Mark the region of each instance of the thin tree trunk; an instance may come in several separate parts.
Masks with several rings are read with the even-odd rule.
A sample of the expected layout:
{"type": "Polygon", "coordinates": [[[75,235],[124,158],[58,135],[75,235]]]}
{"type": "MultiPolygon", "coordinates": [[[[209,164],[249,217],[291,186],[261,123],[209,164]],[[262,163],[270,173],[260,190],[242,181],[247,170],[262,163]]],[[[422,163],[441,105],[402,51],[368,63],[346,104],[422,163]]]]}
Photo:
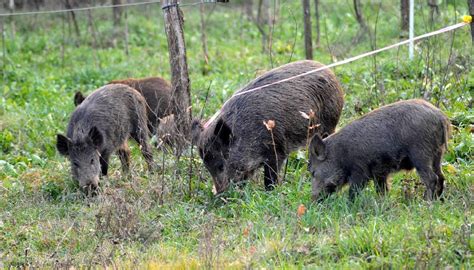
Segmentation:
{"type": "Polygon", "coordinates": [[[5,28],[4,24],[5,20],[5,17],[1,17],[0,19],[1,29],[0,27],[1,32],[2,40],[3,62],[2,67],[3,83],[6,83],[6,67],[7,63],[6,62],[6,52],[7,54],[6,47],[5,28]]]}
{"type": "Polygon", "coordinates": [[[264,0],[263,4],[265,11],[266,20],[266,24],[270,26],[272,22],[271,9],[271,5],[270,0],[264,0]]]}
{"type": "Polygon", "coordinates": [[[439,7],[438,0],[428,0],[428,4],[430,8],[430,21],[431,25],[433,25],[435,20],[435,14],[438,15],[439,15],[439,7]]]}
{"type": "Polygon", "coordinates": [[[474,43],[474,0],[467,0],[468,2],[469,12],[471,16],[473,19],[470,24],[471,32],[472,43],[474,43]]]}
{"type": "Polygon", "coordinates": [[[205,75],[208,73],[209,61],[206,32],[206,23],[204,18],[205,16],[205,9],[204,5],[200,5],[200,24],[202,48],[203,52],[204,63],[202,67],[202,74],[205,75]]]}
{"type": "Polygon", "coordinates": [[[182,12],[177,5],[178,0],[161,0],[164,14],[165,28],[167,36],[172,79],[172,94],[171,103],[168,112],[175,115],[176,126],[178,134],[174,134],[176,139],[176,153],[180,155],[190,140],[190,133],[191,111],[189,107],[191,103],[190,86],[186,54],[185,41],[183,31],[183,17],[182,12]]]}
{"type": "Polygon", "coordinates": [[[271,19],[270,23],[269,36],[268,44],[269,56],[272,69],[273,67],[273,50],[272,52],[273,44],[273,40],[274,28],[276,21],[277,6],[278,0],[274,0],[273,10],[273,14],[269,16],[271,19]]]}
{"type": "MultiPolygon", "coordinates": [[[[116,28],[120,27],[122,14],[122,7],[113,7],[113,20],[114,28],[116,28]]],[[[122,0],[112,0],[112,5],[120,5],[122,4],[122,0]]],[[[120,31],[116,31],[117,33],[120,31]]]]}
{"type": "Polygon", "coordinates": [[[268,38],[263,25],[264,25],[264,21],[262,18],[262,14],[263,0],[259,0],[258,5],[257,15],[256,22],[255,22],[259,31],[260,31],[262,38],[262,52],[266,52],[267,50],[267,42],[268,38]]]}
{"type": "Polygon", "coordinates": [[[316,28],[316,47],[319,47],[320,45],[320,22],[319,5],[319,0],[314,0],[315,10],[316,28]]]}
{"type": "MultiPolygon", "coordinates": [[[[75,12],[71,10],[70,12],[71,18],[73,22],[74,27],[76,34],[76,35],[79,39],[81,35],[80,33],[80,30],[76,19],[75,12]]],[[[73,8],[70,2],[70,0],[64,0],[66,10],[67,9],[71,9],[73,8]]]]}
{"type": "Polygon", "coordinates": [[[253,5],[253,0],[246,0],[244,4],[244,6],[245,14],[248,19],[253,21],[254,20],[253,5]]]}
{"type": "Polygon", "coordinates": [[[124,49],[125,47],[125,53],[128,60],[129,52],[129,32],[128,17],[128,13],[126,9],[124,13],[125,26],[124,30],[125,42],[124,49]]]}
{"type": "MultiPolygon", "coordinates": [[[[122,7],[114,7],[112,8],[113,14],[113,37],[112,42],[114,47],[117,47],[117,40],[119,40],[121,31],[120,31],[122,12],[123,14],[122,7]]],[[[122,2],[122,0],[112,0],[112,4],[115,5],[120,5],[122,2]]]]}
{"type": "Polygon", "coordinates": [[[367,34],[368,34],[370,38],[370,34],[369,29],[362,14],[362,9],[361,5],[360,0],[353,0],[354,9],[356,17],[356,19],[360,27],[358,32],[356,36],[353,38],[352,42],[356,44],[367,34]]]}
{"type": "Polygon", "coordinates": [[[404,37],[406,36],[409,29],[409,0],[400,0],[400,5],[401,25],[401,34],[400,36],[404,37]]]}
{"type": "Polygon", "coordinates": [[[306,59],[313,59],[312,44],[312,34],[311,19],[310,8],[310,4],[309,0],[302,0],[303,2],[304,23],[304,27],[305,41],[304,40],[305,46],[305,53],[306,59]]]}
{"type": "Polygon", "coordinates": [[[360,2],[360,0],[353,0],[354,7],[355,11],[356,19],[359,25],[362,30],[366,30],[368,28],[366,23],[364,19],[362,14],[362,10],[360,2]]]}
{"type": "MultiPolygon", "coordinates": [[[[11,39],[14,41],[16,37],[16,27],[14,17],[12,17],[10,18],[11,32],[11,39]]],[[[10,13],[14,13],[15,11],[15,5],[14,0],[9,0],[9,7],[10,13]]]]}
{"type": "Polygon", "coordinates": [[[65,61],[65,47],[66,39],[65,26],[65,22],[67,14],[63,14],[61,15],[62,21],[62,37],[61,52],[61,59],[62,71],[64,71],[65,61]]]}
{"type": "Polygon", "coordinates": [[[92,12],[89,8],[89,10],[87,10],[88,22],[89,33],[91,33],[92,37],[92,49],[94,59],[98,68],[102,68],[101,67],[100,59],[98,57],[97,50],[98,44],[97,35],[94,26],[92,12]]]}
{"type": "Polygon", "coordinates": [[[275,5],[274,10],[276,11],[274,15],[274,19],[273,20],[275,25],[279,20],[280,16],[280,0],[275,0],[274,5],[275,5]]]}

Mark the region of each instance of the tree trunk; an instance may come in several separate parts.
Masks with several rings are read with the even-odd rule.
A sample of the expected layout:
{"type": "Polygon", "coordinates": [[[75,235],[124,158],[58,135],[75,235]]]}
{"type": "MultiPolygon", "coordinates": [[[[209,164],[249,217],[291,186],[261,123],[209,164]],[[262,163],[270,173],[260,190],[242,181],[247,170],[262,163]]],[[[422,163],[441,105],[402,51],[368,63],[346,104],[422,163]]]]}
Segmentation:
{"type": "Polygon", "coordinates": [[[409,0],[400,0],[400,5],[401,23],[401,32],[402,32],[400,36],[405,36],[409,29],[409,0]]]}
{"type": "Polygon", "coordinates": [[[319,0],[314,0],[315,10],[316,28],[316,47],[319,47],[320,45],[320,22],[319,5],[319,0]]]}
{"type": "Polygon", "coordinates": [[[428,4],[430,8],[430,23],[433,24],[435,20],[435,14],[438,15],[439,15],[439,7],[438,0],[428,0],[428,4]]]}
{"type": "Polygon", "coordinates": [[[209,60],[207,44],[206,29],[205,12],[205,7],[202,3],[200,6],[200,22],[201,38],[203,54],[203,58],[204,62],[202,66],[202,73],[203,75],[207,75],[209,67],[209,60]]]}
{"type": "Polygon", "coordinates": [[[302,0],[303,2],[304,23],[305,45],[305,51],[306,59],[313,59],[312,44],[312,34],[311,19],[310,8],[310,4],[309,0],[302,0]]]}
{"type": "MultiPolygon", "coordinates": [[[[11,31],[11,39],[14,41],[16,37],[16,28],[15,21],[12,16],[10,19],[11,31]]],[[[10,13],[14,13],[15,11],[15,4],[14,0],[9,0],[9,7],[10,13]]]]}
{"type": "Polygon", "coordinates": [[[471,29],[471,33],[472,43],[474,43],[474,0],[467,0],[468,2],[469,12],[471,16],[473,19],[470,24],[471,29]]]}
{"type": "Polygon", "coordinates": [[[178,6],[178,0],[161,0],[164,14],[165,28],[167,36],[169,52],[172,80],[172,95],[170,107],[168,109],[168,114],[174,114],[177,130],[175,135],[176,141],[176,149],[178,156],[189,142],[190,134],[191,111],[189,107],[191,103],[190,90],[190,83],[188,74],[188,70],[186,54],[185,41],[183,31],[183,17],[182,12],[178,6]]]}
{"type": "Polygon", "coordinates": [[[267,50],[267,41],[268,39],[267,34],[264,28],[264,21],[262,17],[262,14],[263,0],[259,0],[258,5],[257,15],[256,22],[255,22],[259,31],[260,31],[262,38],[262,52],[266,52],[267,50]]]}
{"type": "Polygon", "coordinates": [[[246,0],[244,4],[245,14],[248,19],[253,21],[254,20],[253,5],[253,0],[246,0]]]}
{"type": "Polygon", "coordinates": [[[88,11],[87,9],[88,23],[89,32],[92,36],[92,50],[94,59],[98,68],[101,68],[101,65],[100,60],[97,53],[98,42],[97,35],[95,29],[93,20],[92,11],[89,9],[88,11]]]}
{"type": "Polygon", "coordinates": [[[365,31],[364,30],[368,29],[367,25],[364,19],[362,14],[362,10],[360,2],[360,0],[353,0],[354,7],[355,11],[356,19],[361,29],[361,30],[365,31]]]}
{"type": "Polygon", "coordinates": [[[128,60],[129,52],[129,32],[128,15],[127,11],[126,9],[124,13],[125,25],[124,31],[125,41],[124,47],[125,49],[125,53],[127,57],[127,61],[128,60]]]}
{"type": "MultiPolygon", "coordinates": [[[[76,34],[77,37],[80,38],[80,30],[76,19],[75,12],[71,10],[70,12],[71,18],[73,22],[74,27],[76,34]]],[[[70,0],[64,0],[65,8],[68,9],[72,9],[73,7],[70,2],[70,0]]]]}
{"type": "MultiPolygon", "coordinates": [[[[114,30],[120,26],[122,14],[122,7],[113,7],[113,18],[114,30]]],[[[122,0],[112,0],[112,5],[120,5],[122,4],[122,0]]],[[[120,31],[116,31],[117,33],[120,31]]]]}
{"type": "MultiPolygon", "coordinates": [[[[5,20],[5,17],[1,17],[0,20],[0,27],[2,42],[2,48],[3,56],[2,67],[3,83],[6,83],[6,64],[7,66],[6,59],[6,54],[7,52],[6,47],[5,28],[4,24],[5,20]]],[[[2,84],[2,88],[4,89],[3,86],[2,84]]]]}

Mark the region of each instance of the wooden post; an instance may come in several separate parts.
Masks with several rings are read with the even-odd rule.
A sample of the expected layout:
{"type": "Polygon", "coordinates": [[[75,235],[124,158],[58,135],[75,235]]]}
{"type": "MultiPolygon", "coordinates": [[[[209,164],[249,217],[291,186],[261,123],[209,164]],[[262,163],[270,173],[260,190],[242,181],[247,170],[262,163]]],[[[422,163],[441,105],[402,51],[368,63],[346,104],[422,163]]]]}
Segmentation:
{"type": "Polygon", "coordinates": [[[468,1],[469,13],[470,15],[473,19],[470,24],[471,32],[472,43],[474,43],[474,0],[466,0],[468,1]]]}
{"type": "Polygon", "coordinates": [[[190,91],[190,83],[188,74],[188,70],[186,54],[185,41],[183,31],[183,19],[182,12],[178,6],[178,0],[161,0],[162,8],[164,13],[165,29],[167,36],[171,70],[172,96],[170,105],[168,109],[168,114],[174,114],[177,128],[176,133],[178,134],[173,134],[176,142],[176,149],[177,153],[181,153],[185,146],[189,143],[190,133],[191,112],[190,107],[191,102],[190,91]]]}
{"type": "Polygon", "coordinates": [[[304,22],[305,45],[305,51],[306,59],[313,59],[312,44],[312,34],[311,19],[310,8],[310,4],[309,0],[302,0],[303,2],[304,22]]]}

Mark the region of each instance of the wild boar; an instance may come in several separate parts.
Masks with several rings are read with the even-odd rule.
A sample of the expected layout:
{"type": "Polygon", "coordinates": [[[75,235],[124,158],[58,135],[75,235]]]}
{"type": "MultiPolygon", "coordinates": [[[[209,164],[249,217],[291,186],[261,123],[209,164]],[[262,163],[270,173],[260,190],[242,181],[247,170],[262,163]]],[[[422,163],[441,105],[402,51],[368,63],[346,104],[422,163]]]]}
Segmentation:
{"type": "Polygon", "coordinates": [[[263,165],[264,169],[264,182],[266,190],[271,190],[278,180],[278,172],[290,152],[306,145],[310,137],[309,122],[301,113],[313,111],[316,119],[320,125],[317,131],[320,135],[325,136],[333,133],[338,122],[343,106],[343,91],[334,73],[329,68],[294,79],[277,83],[255,91],[247,92],[248,90],[292,77],[324,66],[318,62],[305,60],[287,64],[272,70],[262,75],[234,94],[223,106],[216,116],[203,125],[200,121],[195,119],[192,124],[193,143],[197,145],[205,166],[212,176],[217,194],[227,189],[231,181],[238,182],[248,178],[259,168],[263,165]]]}
{"type": "Polygon", "coordinates": [[[130,159],[130,153],[127,143],[129,136],[140,144],[141,151],[148,165],[149,170],[153,168],[153,160],[151,148],[148,143],[148,128],[146,122],[146,107],[144,98],[135,90],[123,84],[115,84],[105,86],[94,91],[76,108],[72,115],[67,128],[67,137],[57,133],[57,148],[60,154],[68,157],[71,162],[71,170],[73,178],[78,181],[80,186],[94,189],[98,187],[100,173],[107,176],[109,156],[116,151],[121,161],[123,170],[128,172],[130,159]]]}
{"type": "MultiPolygon", "coordinates": [[[[107,84],[125,84],[138,91],[144,98],[146,102],[146,107],[148,119],[148,128],[151,134],[155,134],[161,119],[169,114],[168,107],[169,109],[171,98],[171,86],[169,82],[159,77],[151,77],[147,78],[135,79],[131,78],[123,80],[113,80],[107,84]]],[[[77,107],[85,98],[81,92],[76,92],[74,99],[74,103],[77,107]]]]}
{"type": "Polygon", "coordinates": [[[450,129],[450,122],[443,112],[424,100],[415,99],[411,100],[401,101],[377,109],[352,122],[336,133],[324,139],[317,135],[313,137],[310,146],[310,160],[309,169],[312,174],[312,200],[317,200],[335,191],[346,183],[350,184],[349,196],[351,201],[359,191],[365,187],[369,179],[373,179],[377,193],[385,194],[388,190],[387,179],[390,173],[416,168],[418,174],[426,187],[425,198],[431,200],[442,195],[444,184],[444,178],[441,167],[441,159],[447,147],[450,129]]]}

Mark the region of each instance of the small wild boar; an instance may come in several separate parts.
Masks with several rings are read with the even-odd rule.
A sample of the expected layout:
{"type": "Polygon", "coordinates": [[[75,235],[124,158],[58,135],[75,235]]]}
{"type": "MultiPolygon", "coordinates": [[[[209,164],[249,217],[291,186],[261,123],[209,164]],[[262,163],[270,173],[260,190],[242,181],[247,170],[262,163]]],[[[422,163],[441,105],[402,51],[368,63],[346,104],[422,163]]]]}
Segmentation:
{"type": "Polygon", "coordinates": [[[67,137],[60,134],[57,135],[57,148],[60,154],[68,157],[71,162],[71,169],[73,178],[78,181],[80,186],[93,189],[97,188],[100,174],[107,176],[109,156],[116,151],[121,161],[123,170],[128,172],[130,159],[130,151],[127,144],[129,136],[138,142],[149,169],[153,169],[153,160],[151,148],[148,143],[148,128],[146,122],[146,107],[144,98],[135,90],[123,84],[115,84],[105,86],[94,91],[76,108],[71,117],[67,130],[67,137]]]}
{"type": "Polygon", "coordinates": [[[377,109],[354,121],[343,128],[338,132],[324,139],[317,135],[313,137],[310,147],[310,160],[309,169],[313,176],[312,191],[312,200],[317,200],[333,192],[346,183],[350,184],[349,196],[352,200],[358,192],[365,187],[369,179],[374,179],[376,191],[382,194],[388,191],[387,180],[390,173],[402,170],[410,170],[415,168],[426,187],[425,198],[431,200],[442,195],[444,180],[441,168],[441,159],[447,147],[450,129],[449,119],[438,109],[426,101],[414,99],[415,100],[400,101],[377,109]]]}
{"type": "MultiPolygon", "coordinates": [[[[146,102],[146,107],[148,119],[148,128],[151,134],[155,134],[161,119],[169,113],[168,109],[170,105],[171,97],[171,86],[169,82],[159,77],[151,77],[147,78],[135,79],[131,78],[123,80],[115,80],[108,83],[109,84],[125,84],[135,89],[142,94],[146,102]]],[[[77,107],[85,98],[81,92],[76,92],[74,99],[74,103],[77,107]]]]}
{"type": "MultiPolygon", "coordinates": [[[[306,145],[310,133],[308,119],[304,118],[301,112],[314,112],[316,120],[320,125],[317,131],[323,136],[333,133],[338,122],[343,105],[343,91],[332,70],[325,69],[320,71],[287,81],[282,82],[254,91],[235,96],[228,100],[221,109],[218,115],[203,125],[199,120],[192,120],[193,143],[197,145],[205,166],[212,176],[217,193],[221,193],[227,189],[231,181],[238,182],[251,176],[253,172],[263,165],[264,169],[264,183],[267,190],[271,190],[277,182],[278,172],[290,152],[306,145]],[[263,122],[270,120],[274,121],[274,127],[266,127],[263,122]]],[[[324,66],[318,62],[305,60],[291,63],[274,69],[262,75],[241,89],[236,94],[313,70],[324,66]]]]}

